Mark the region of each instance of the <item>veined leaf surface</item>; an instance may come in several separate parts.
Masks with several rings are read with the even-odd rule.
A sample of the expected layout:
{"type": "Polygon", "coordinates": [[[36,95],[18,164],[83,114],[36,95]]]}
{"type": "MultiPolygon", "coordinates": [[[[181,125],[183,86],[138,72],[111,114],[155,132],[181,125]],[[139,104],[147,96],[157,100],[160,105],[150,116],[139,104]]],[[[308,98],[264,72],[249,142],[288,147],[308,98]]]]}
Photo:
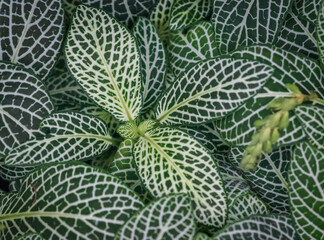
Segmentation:
{"type": "Polygon", "coordinates": [[[14,181],[22,178],[35,169],[35,167],[31,166],[18,166],[20,167],[12,166],[6,166],[2,160],[0,163],[0,179],[2,179],[8,181],[14,181]]]}
{"type": "Polygon", "coordinates": [[[41,121],[44,117],[51,113],[54,108],[49,96],[46,91],[45,87],[41,81],[33,75],[28,72],[23,68],[17,65],[5,63],[0,63],[0,136],[0,155],[6,155],[11,149],[28,140],[33,138],[41,133],[38,128],[41,121]]]}
{"type": "Polygon", "coordinates": [[[314,23],[316,21],[318,14],[319,8],[321,4],[322,1],[320,0],[296,0],[295,3],[295,5],[297,12],[307,19],[309,21],[314,23]]]}
{"type": "Polygon", "coordinates": [[[216,37],[216,41],[218,42],[221,53],[227,53],[232,51],[241,46],[247,46],[255,44],[271,44],[276,41],[276,37],[281,28],[282,22],[289,10],[293,1],[289,0],[284,1],[280,0],[270,0],[268,1],[258,0],[238,1],[228,0],[214,0],[214,11],[212,17],[212,22],[214,26],[216,37]]]}
{"type": "MultiPolygon", "coordinates": [[[[231,114],[215,122],[218,131],[222,138],[233,146],[248,146],[255,131],[254,123],[256,120],[263,119],[271,113],[273,113],[266,108],[271,101],[277,97],[287,96],[289,93],[285,85],[288,83],[297,85],[304,94],[310,94],[313,90],[320,98],[324,98],[324,73],[318,63],[310,59],[281,49],[273,46],[262,45],[264,46],[258,46],[244,47],[232,53],[231,56],[236,59],[241,58],[257,61],[267,64],[273,68],[274,72],[270,80],[266,83],[264,88],[260,92],[231,114]]],[[[295,115],[291,112],[290,117],[290,122],[288,128],[283,130],[281,136],[278,141],[278,146],[291,144],[302,140],[306,136],[301,126],[295,115]]]]}
{"type": "Polygon", "coordinates": [[[324,149],[324,108],[319,106],[308,106],[304,105],[296,108],[295,111],[299,120],[302,122],[302,125],[307,136],[311,143],[319,149],[324,149]]]}
{"type": "Polygon", "coordinates": [[[280,215],[256,215],[228,225],[212,237],[213,239],[222,240],[250,239],[254,239],[275,240],[273,239],[287,240],[296,239],[296,233],[292,225],[292,222],[290,216],[280,215]]]}
{"type": "Polygon", "coordinates": [[[89,166],[78,163],[67,163],[54,165],[35,171],[26,177],[23,182],[19,193],[15,194],[9,194],[1,199],[0,216],[0,222],[4,227],[0,232],[0,239],[10,239],[28,232],[38,232],[46,239],[113,239],[116,232],[130,216],[143,207],[136,194],[123,185],[118,179],[101,170],[93,168],[89,166]]]}
{"type": "Polygon", "coordinates": [[[189,135],[179,130],[170,128],[155,128],[144,135],[134,144],[134,156],[138,172],[146,188],[151,192],[153,196],[158,197],[172,193],[188,193],[191,198],[196,219],[201,223],[208,225],[221,227],[225,222],[226,214],[227,210],[225,192],[223,186],[222,180],[218,172],[218,168],[213,159],[208,153],[204,147],[189,135]]]}
{"type": "Polygon", "coordinates": [[[205,19],[208,15],[211,9],[211,1],[209,0],[177,0],[173,5],[171,10],[170,23],[170,30],[173,31],[178,31],[182,29],[186,28],[197,21],[205,19]]]}
{"type": "Polygon", "coordinates": [[[81,4],[77,9],[72,21],[72,25],[67,37],[67,43],[65,48],[67,60],[67,64],[73,75],[90,97],[101,107],[109,112],[114,116],[121,121],[127,121],[135,119],[139,113],[142,104],[141,89],[140,58],[136,45],[136,41],[127,29],[114,18],[102,10],[90,7],[81,4]]]}
{"type": "Polygon", "coordinates": [[[193,214],[192,216],[191,202],[189,197],[183,194],[176,195],[172,195],[161,198],[151,203],[131,218],[126,223],[115,236],[115,240],[154,240],[158,239],[171,240],[185,240],[192,239],[195,233],[195,224],[193,214]]]}
{"type": "Polygon", "coordinates": [[[96,117],[86,115],[79,113],[55,113],[42,121],[41,128],[44,132],[48,132],[45,138],[41,139],[28,141],[14,149],[8,154],[5,160],[5,164],[14,166],[33,165],[43,164],[53,162],[58,162],[78,160],[84,160],[101,154],[105,151],[112,145],[118,145],[118,141],[111,136],[105,123],[96,117]]]}
{"type": "Polygon", "coordinates": [[[45,79],[54,65],[63,40],[64,23],[63,18],[63,11],[60,0],[1,0],[0,5],[1,12],[0,17],[1,26],[0,24],[0,60],[7,61],[15,64],[19,64],[32,71],[42,79],[45,79]]]}
{"type": "Polygon", "coordinates": [[[206,21],[201,21],[189,28],[187,32],[180,31],[171,35],[170,42],[168,45],[169,61],[170,66],[173,72],[177,75],[185,71],[188,67],[201,61],[207,59],[216,57],[219,53],[218,51],[218,47],[215,40],[215,33],[213,27],[211,23],[206,21]]]}
{"type": "Polygon", "coordinates": [[[166,59],[166,54],[162,43],[154,26],[148,19],[144,18],[139,18],[135,25],[133,29],[133,33],[137,41],[138,46],[141,58],[142,67],[141,70],[142,74],[143,100],[143,107],[142,112],[144,112],[151,108],[158,98],[164,89],[164,84],[166,73],[167,64],[166,59]]]}
{"type": "Polygon", "coordinates": [[[266,65],[261,63],[243,60],[235,60],[227,58],[220,58],[203,61],[198,63],[186,72],[178,76],[179,80],[173,83],[158,102],[155,112],[156,119],[162,124],[167,125],[196,124],[205,122],[214,119],[223,117],[230,112],[236,109],[257,92],[265,83],[272,74],[272,69],[266,65]]]}
{"type": "Polygon", "coordinates": [[[43,240],[44,238],[38,233],[28,233],[30,234],[25,234],[21,236],[14,238],[14,240],[43,240]]]}
{"type": "Polygon", "coordinates": [[[295,149],[289,170],[288,178],[289,182],[289,200],[296,230],[301,239],[323,239],[324,233],[324,212],[323,208],[324,202],[324,195],[323,191],[324,187],[324,150],[319,150],[313,147],[308,143],[304,142],[297,145],[295,149]]]}
{"type": "Polygon", "coordinates": [[[324,2],[322,1],[320,5],[317,19],[316,24],[316,30],[317,36],[318,48],[320,59],[323,66],[324,62],[324,2]]]}

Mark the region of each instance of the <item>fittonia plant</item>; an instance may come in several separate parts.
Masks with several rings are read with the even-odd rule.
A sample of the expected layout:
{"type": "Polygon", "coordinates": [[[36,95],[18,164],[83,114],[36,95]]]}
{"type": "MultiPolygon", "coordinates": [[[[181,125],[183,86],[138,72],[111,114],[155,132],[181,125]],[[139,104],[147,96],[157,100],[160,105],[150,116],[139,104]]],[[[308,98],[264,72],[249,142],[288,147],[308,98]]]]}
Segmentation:
{"type": "Polygon", "coordinates": [[[316,1],[252,1],[237,2],[229,0],[169,1],[125,1],[119,5],[115,2],[76,0],[62,2],[68,17],[65,24],[69,25],[64,41],[64,22],[63,9],[59,0],[3,0],[0,4],[0,39],[1,43],[0,56],[0,134],[0,177],[9,182],[10,193],[0,190],[0,239],[258,239],[323,239],[324,214],[322,210],[323,201],[324,137],[323,103],[324,95],[324,75],[321,65],[324,40],[324,5],[316,1]]]}

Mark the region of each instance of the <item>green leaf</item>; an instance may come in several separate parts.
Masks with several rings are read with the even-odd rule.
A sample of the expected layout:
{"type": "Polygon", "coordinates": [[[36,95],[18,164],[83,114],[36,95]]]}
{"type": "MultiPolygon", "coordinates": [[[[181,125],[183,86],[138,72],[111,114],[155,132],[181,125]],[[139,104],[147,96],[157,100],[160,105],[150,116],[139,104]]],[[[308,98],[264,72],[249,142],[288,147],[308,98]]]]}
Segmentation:
{"type": "MultiPolygon", "coordinates": [[[[248,182],[252,190],[256,192],[261,199],[267,204],[273,213],[285,214],[289,213],[289,208],[287,186],[284,184],[287,180],[287,174],[292,153],[292,147],[285,147],[274,150],[270,155],[271,162],[263,155],[259,162],[257,169],[253,171],[244,172],[244,177],[248,182]]],[[[245,148],[232,148],[230,153],[229,158],[237,167],[242,159],[244,154],[245,148]]]]}
{"type": "Polygon", "coordinates": [[[115,19],[102,10],[90,7],[81,4],[77,9],[73,19],[71,27],[67,37],[67,43],[65,48],[68,66],[73,75],[90,97],[102,108],[109,112],[120,121],[127,121],[135,119],[138,115],[142,104],[141,87],[140,59],[135,40],[128,30],[115,19]]]}
{"type": "Polygon", "coordinates": [[[21,236],[14,238],[14,240],[43,240],[44,238],[38,233],[29,233],[25,234],[21,236]]]}
{"type": "Polygon", "coordinates": [[[322,1],[320,0],[295,0],[295,5],[297,12],[307,19],[309,21],[314,23],[316,21],[318,14],[319,9],[322,1]]]}
{"type": "Polygon", "coordinates": [[[9,194],[5,197],[1,199],[0,220],[0,224],[4,224],[4,229],[0,231],[0,235],[5,239],[10,239],[23,234],[27,231],[32,232],[38,232],[46,239],[112,239],[117,231],[124,223],[130,217],[143,206],[134,192],[130,190],[125,186],[116,178],[101,170],[93,168],[89,166],[78,163],[69,163],[65,164],[58,164],[39,169],[26,177],[18,194],[9,194]]]}
{"type": "Polygon", "coordinates": [[[7,192],[6,192],[1,189],[0,190],[0,198],[1,198],[7,195],[7,192]]]}
{"type": "Polygon", "coordinates": [[[41,81],[21,67],[13,64],[5,63],[0,62],[0,136],[0,155],[6,155],[11,149],[28,140],[33,138],[41,133],[38,128],[41,121],[44,117],[51,113],[54,108],[49,96],[46,91],[45,87],[41,81]]]}
{"type": "Polygon", "coordinates": [[[200,232],[199,232],[194,236],[193,240],[211,240],[211,239],[207,234],[200,232]]]}
{"type": "Polygon", "coordinates": [[[223,53],[231,52],[241,46],[247,46],[255,44],[272,44],[276,41],[276,37],[281,29],[282,22],[289,10],[293,1],[289,0],[284,1],[278,0],[267,1],[259,0],[238,1],[226,0],[214,0],[214,11],[212,17],[212,22],[214,26],[216,36],[216,40],[219,44],[219,50],[223,53]]]}
{"type": "Polygon", "coordinates": [[[248,184],[244,179],[240,177],[228,176],[223,176],[224,184],[225,189],[227,194],[227,201],[229,208],[231,207],[238,196],[243,195],[249,192],[250,190],[250,188],[248,184]]]}
{"type": "Polygon", "coordinates": [[[306,106],[300,106],[295,109],[295,113],[296,113],[298,118],[301,122],[305,132],[307,136],[311,143],[319,149],[324,149],[324,109],[323,107],[315,106],[310,106],[304,105],[306,106]]]}
{"type": "Polygon", "coordinates": [[[115,236],[115,240],[141,240],[139,239],[152,240],[160,239],[171,240],[176,239],[183,240],[192,239],[195,233],[195,224],[192,212],[190,198],[182,193],[177,195],[172,195],[164,197],[152,202],[127,221],[127,222],[119,231],[115,236]]]}
{"type": "Polygon", "coordinates": [[[176,1],[173,5],[171,10],[170,23],[170,30],[173,31],[178,31],[178,30],[186,28],[194,23],[198,21],[206,18],[209,14],[211,6],[211,4],[210,0],[176,0],[176,1]]]}
{"type": "MultiPolygon", "coordinates": [[[[262,46],[254,46],[241,48],[230,55],[234,58],[242,58],[261,62],[269,65],[275,70],[271,78],[260,92],[231,114],[220,120],[215,122],[218,131],[222,138],[233,146],[248,146],[255,131],[254,122],[257,120],[262,119],[273,113],[265,107],[275,98],[290,95],[285,85],[289,83],[297,85],[304,94],[310,94],[313,90],[320,98],[324,98],[324,73],[321,69],[318,63],[310,59],[281,49],[273,46],[264,45],[262,46]]],[[[278,142],[278,146],[291,144],[302,140],[306,136],[301,126],[295,115],[291,112],[290,117],[290,122],[288,128],[282,131],[278,142]]]]}
{"type": "Polygon", "coordinates": [[[305,54],[306,56],[311,57],[316,59],[318,58],[317,43],[315,35],[316,31],[314,22],[310,22],[303,19],[299,16],[291,12],[287,16],[283,24],[282,28],[278,37],[278,40],[275,45],[283,49],[290,51],[295,51],[299,53],[305,54]]]}
{"type": "Polygon", "coordinates": [[[235,60],[227,58],[221,58],[217,59],[212,59],[200,62],[179,76],[179,80],[175,82],[162,96],[162,98],[158,101],[155,112],[155,117],[161,124],[168,125],[194,124],[201,123],[217,118],[223,117],[230,112],[236,109],[257,92],[265,83],[272,74],[272,69],[266,65],[256,62],[241,60],[235,60]]]}
{"type": "Polygon", "coordinates": [[[269,214],[269,210],[266,204],[254,194],[250,191],[246,193],[238,196],[234,201],[229,207],[228,218],[227,223],[232,222],[237,220],[244,219],[252,215],[258,214],[263,215],[269,214]]]}
{"type": "Polygon", "coordinates": [[[295,149],[289,170],[288,178],[289,182],[289,200],[296,230],[301,239],[323,239],[324,233],[324,213],[323,209],[324,199],[324,195],[323,191],[324,187],[324,151],[319,150],[305,142],[297,145],[295,149]]]}
{"type": "Polygon", "coordinates": [[[221,227],[224,224],[227,210],[225,192],[223,187],[223,183],[214,160],[203,146],[189,135],[179,130],[170,128],[156,128],[139,137],[141,138],[134,144],[134,155],[135,161],[139,175],[145,186],[155,197],[160,197],[163,195],[173,193],[188,193],[191,198],[195,216],[198,222],[208,225],[221,227]]]}
{"type": "Polygon", "coordinates": [[[323,66],[324,62],[324,2],[322,1],[320,6],[319,8],[318,17],[316,23],[316,32],[317,36],[318,48],[320,59],[323,66]]]}
{"type": "Polygon", "coordinates": [[[176,33],[171,35],[169,46],[168,44],[169,61],[170,67],[175,74],[178,75],[183,72],[191,66],[203,60],[216,57],[219,53],[218,51],[218,47],[215,41],[215,33],[213,27],[210,22],[205,21],[201,21],[191,27],[188,31],[184,31],[176,33]]]}
{"type": "Polygon", "coordinates": [[[288,240],[296,239],[296,233],[292,225],[292,220],[291,222],[290,216],[280,215],[256,215],[233,223],[228,225],[220,231],[215,235],[214,234],[213,239],[222,240],[247,239],[260,239],[269,240],[273,239],[288,240]]]}
{"type": "Polygon", "coordinates": [[[3,179],[9,181],[13,181],[19,179],[20,179],[25,176],[29,173],[35,169],[35,167],[31,166],[17,166],[19,167],[13,166],[6,166],[2,160],[0,163],[0,180],[3,179]]]}
{"type": "Polygon", "coordinates": [[[78,160],[84,160],[101,154],[109,148],[109,146],[118,144],[118,140],[111,137],[111,136],[105,123],[98,118],[78,113],[56,113],[43,120],[41,124],[41,128],[44,132],[48,132],[46,138],[28,141],[14,149],[8,154],[5,160],[5,164],[15,166],[36,165],[54,162],[58,162],[78,160]]]}
{"type": "Polygon", "coordinates": [[[130,139],[125,139],[120,145],[117,152],[107,170],[113,175],[125,182],[128,187],[140,195],[142,199],[148,202],[151,198],[148,193],[141,181],[136,171],[136,167],[134,162],[133,151],[134,142],[130,139]]]}
{"type": "Polygon", "coordinates": [[[63,39],[63,12],[60,0],[27,0],[23,1],[17,0],[3,0],[0,4],[1,13],[0,14],[0,20],[1,24],[0,29],[1,34],[0,37],[0,60],[22,65],[33,72],[42,79],[45,79],[54,65],[59,53],[63,39]]]}
{"type": "Polygon", "coordinates": [[[141,70],[142,74],[143,102],[143,107],[142,112],[146,112],[150,108],[151,108],[158,98],[164,89],[164,84],[166,72],[167,65],[166,58],[166,54],[164,50],[163,44],[159,38],[158,34],[154,26],[148,19],[144,18],[139,18],[135,25],[133,29],[133,33],[137,41],[137,42],[141,57],[141,62],[142,66],[141,70]]]}

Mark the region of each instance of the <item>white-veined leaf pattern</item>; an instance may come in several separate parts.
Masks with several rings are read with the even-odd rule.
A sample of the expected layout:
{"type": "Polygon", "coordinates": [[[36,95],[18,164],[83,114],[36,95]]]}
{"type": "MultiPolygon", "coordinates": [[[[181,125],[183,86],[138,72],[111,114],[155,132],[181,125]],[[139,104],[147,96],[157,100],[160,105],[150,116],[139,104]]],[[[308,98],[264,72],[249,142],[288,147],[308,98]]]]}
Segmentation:
{"type": "Polygon", "coordinates": [[[322,1],[320,5],[320,6],[316,23],[316,31],[318,47],[319,54],[322,65],[324,65],[324,1],[322,1]]]}
{"type": "Polygon", "coordinates": [[[322,1],[320,0],[295,0],[295,5],[297,12],[307,19],[309,21],[314,23],[316,21],[318,14],[319,8],[321,4],[322,1]]]}
{"type": "Polygon", "coordinates": [[[139,113],[142,104],[141,89],[140,57],[136,45],[136,41],[129,31],[114,18],[102,10],[80,5],[77,9],[73,18],[71,27],[67,37],[67,43],[65,48],[68,66],[73,75],[90,97],[101,107],[109,112],[114,116],[121,121],[126,121],[135,119],[139,113]]]}

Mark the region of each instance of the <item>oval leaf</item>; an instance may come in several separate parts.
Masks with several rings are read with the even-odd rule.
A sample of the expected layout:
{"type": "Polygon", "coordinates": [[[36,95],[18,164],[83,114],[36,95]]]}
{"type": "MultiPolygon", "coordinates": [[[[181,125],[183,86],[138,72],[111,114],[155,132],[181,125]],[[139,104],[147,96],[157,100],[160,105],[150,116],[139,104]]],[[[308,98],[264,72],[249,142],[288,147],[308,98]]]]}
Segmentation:
{"type": "Polygon", "coordinates": [[[90,97],[101,107],[112,114],[121,121],[127,121],[135,119],[139,113],[142,104],[141,89],[140,59],[135,40],[128,30],[115,19],[102,10],[80,5],[77,9],[72,21],[72,25],[67,37],[67,43],[65,48],[68,66],[73,75],[90,97]]]}
{"type": "Polygon", "coordinates": [[[193,124],[202,123],[217,118],[223,117],[230,112],[234,110],[255,94],[265,83],[272,74],[272,69],[266,65],[256,62],[241,60],[234,60],[227,58],[220,58],[218,59],[212,59],[200,62],[186,72],[179,76],[179,81],[174,82],[158,102],[155,113],[155,117],[162,124],[167,125],[193,124]]]}

